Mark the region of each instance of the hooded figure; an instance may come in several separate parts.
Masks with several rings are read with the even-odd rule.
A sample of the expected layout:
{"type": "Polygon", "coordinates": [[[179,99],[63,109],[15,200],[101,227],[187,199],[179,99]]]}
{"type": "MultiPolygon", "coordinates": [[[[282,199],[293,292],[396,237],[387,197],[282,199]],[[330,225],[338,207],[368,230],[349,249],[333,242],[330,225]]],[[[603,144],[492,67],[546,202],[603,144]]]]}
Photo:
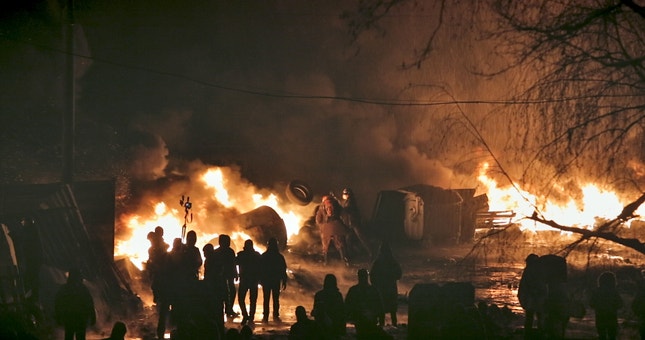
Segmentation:
{"type": "Polygon", "coordinates": [[[346,334],[346,315],[345,306],[342,295],[337,286],[337,277],[333,274],[327,274],[324,279],[323,285],[323,289],[315,293],[313,309],[311,313],[315,321],[320,324],[325,335],[325,339],[337,339],[346,334]]]}
{"type": "Polygon", "coordinates": [[[68,274],[67,282],[60,287],[55,297],[55,319],[59,324],[64,326],[65,332],[65,340],[70,340],[74,339],[81,340],[85,339],[87,326],[96,324],[96,316],[93,299],[87,287],[84,285],[80,270],[76,269],[71,269],[68,274]]]}
{"type": "Polygon", "coordinates": [[[356,330],[356,335],[358,339],[374,339],[382,336],[383,332],[382,326],[384,317],[383,305],[378,290],[369,284],[369,272],[365,269],[361,269],[357,271],[358,283],[349,289],[345,299],[345,303],[349,320],[354,323],[356,330]]]}
{"type": "Polygon", "coordinates": [[[370,280],[372,284],[379,292],[381,296],[385,313],[389,313],[391,317],[392,326],[397,326],[398,289],[397,285],[397,281],[401,279],[402,275],[402,270],[400,265],[393,255],[390,247],[388,243],[384,241],[381,245],[378,255],[372,266],[370,273],[370,280]]]}

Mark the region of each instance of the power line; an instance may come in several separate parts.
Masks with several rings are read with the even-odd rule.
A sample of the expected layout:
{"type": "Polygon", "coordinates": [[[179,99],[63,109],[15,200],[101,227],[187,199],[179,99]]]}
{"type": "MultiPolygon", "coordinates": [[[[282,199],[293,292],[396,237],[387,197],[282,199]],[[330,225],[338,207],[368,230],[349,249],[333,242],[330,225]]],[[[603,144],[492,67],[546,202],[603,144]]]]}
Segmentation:
{"type": "Polygon", "coordinates": [[[22,40],[9,38],[5,35],[0,35],[6,40],[12,41],[16,43],[28,45],[66,55],[82,58],[96,62],[131,70],[136,70],[169,77],[180,79],[211,88],[250,95],[277,98],[292,99],[315,100],[332,100],[384,106],[437,106],[473,104],[477,105],[481,104],[496,105],[531,105],[571,101],[595,97],[594,95],[586,96],[582,96],[528,100],[483,100],[479,99],[471,100],[422,101],[410,100],[381,99],[341,96],[334,96],[287,93],[280,93],[276,91],[264,90],[254,90],[246,88],[214,83],[192,77],[187,75],[140,66],[117,62],[106,59],[76,53],[72,53],[56,48],[22,40]]]}

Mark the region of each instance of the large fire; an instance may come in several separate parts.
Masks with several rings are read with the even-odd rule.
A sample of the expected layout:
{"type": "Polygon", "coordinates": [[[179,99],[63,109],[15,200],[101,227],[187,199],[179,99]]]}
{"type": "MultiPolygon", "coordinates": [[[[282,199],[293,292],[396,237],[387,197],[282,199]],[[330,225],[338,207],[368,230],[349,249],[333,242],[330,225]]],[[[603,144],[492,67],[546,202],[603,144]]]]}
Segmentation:
{"type": "MultiPolygon", "coordinates": [[[[270,193],[262,194],[260,190],[232,173],[227,173],[226,168],[210,167],[198,175],[199,181],[209,197],[199,197],[200,204],[193,204],[193,209],[196,216],[194,223],[185,223],[192,222],[192,211],[190,217],[181,205],[170,205],[162,200],[150,202],[151,212],[140,212],[121,216],[121,223],[131,231],[129,238],[116,241],[115,256],[128,256],[134,264],[141,268],[148,257],[147,250],[149,246],[147,234],[157,226],[163,226],[165,230],[164,239],[170,244],[173,238],[183,237],[181,226],[186,225],[188,230],[196,230],[198,237],[198,248],[211,241],[221,233],[204,227],[204,222],[212,219],[213,207],[225,212],[233,209],[236,214],[247,212],[262,206],[270,206],[282,218],[286,226],[288,239],[297,234],[300,228],[313,211],[311,207],[298,206],[289,202],[279,202],[277,195],[270,193]]],[[[627,202],[622,202],[614,192],[600,188],[593,184],[588,184],[582,188],[583,198],[578,202],[572,199],[565,203],[557,203],[544,197],[539,197],[521,189],[517,184],[499,187],[497,182],[488,175],[489,165],[485,162],[480,168],[478,179],[487,195],[490,211],[499,211],[512,210],[516,214],[513,222],[518,224],[522,230],[537,231],[554,229],[525,218],[532,215],[536,208],[546,219],[550,219],[564,225],[592,228],[599,218],[609,219],[614,218],[620,213],[627,202]]],[[[233,226],[233,231],[227,231],[235,244],[240,244],[250,236],[233,226]]],[[[645,215],[645,207],[641,206],[635,213],[639,215],[645,215]]]]}
{"type": "MultiPolygon", "coordinates": [[[[588,183],[582,187],[582,199],[578,202],[571,197],[566,203],[559,203],[545,197],[540,197],[523,190],[519,185],[515,184],[502,188],[498,187],[497,182],[488,176],[489,164],[484,162],[480,167],[478,179],[485,189],[489,202],[489,211],[500,211],[513,210],[516,214],[512,222],[519,224],[521,230],[537,231],[542,230],[553,230],[553,228],[525,218],[532,215],[537,209],[545,219],[555,221],[562,225],[592,229],[600,218],[608,220],[617,217],[628,202],[621,202],[616,193],[610,190],[603,189],[592,183],[588,183]]],[[[645,214],[645,204],[637,210],[635,214],[641,216],[645,214]]],[[[624,225],[629,227],[629,222],[624,225]]]]}
{"type": "MultiPolygon", "coordinates": [[[[250,238],[241,228],[230,223],[236,223],[235,216],[262,206],[267,206],[273,209],[282,219],[286,227],[288,239],[297,234],[304,221],[313,209],[289,203],[280,203],[277,196],[272,193],[261,194],[259,189],[239,178],[232,173],[226,174],[226,168],[212,167],[198,175],[199,181],[209,197],[193,197],[191,211],[186,210],[184,205],[171,205],[167,202],[161,201],[153,201],[149,203],[153,209],[143,209],[133,214],[126,214],[120,217],[120,222],[131,232],[127,239],[115,239],[115,256],[127,256],[137,267],[142,268],[148,257],[149,242],[147,238],[148,233],[154,230],[156,226],[162,226],[164,230],[164,240],[171,245],[173,238],[182,238],[188,230],[194,230],[197,234],[199,248],[215,239],[221,233],[230,234],[233,245],[241,245],[245,240],[250,238]],[[221,224],[227,224],[227,228],[220,231],[205,227],[206,223],[212,223],[214,214],[223,215],[221,224]],[[217,210],[216,214],[211,209],[217,210]],[[181,230],[185,224],[186,228],[181,230]]],[[[256,244],[256,248],[260,250],[264,249],[263,245],[256,244]]]]}

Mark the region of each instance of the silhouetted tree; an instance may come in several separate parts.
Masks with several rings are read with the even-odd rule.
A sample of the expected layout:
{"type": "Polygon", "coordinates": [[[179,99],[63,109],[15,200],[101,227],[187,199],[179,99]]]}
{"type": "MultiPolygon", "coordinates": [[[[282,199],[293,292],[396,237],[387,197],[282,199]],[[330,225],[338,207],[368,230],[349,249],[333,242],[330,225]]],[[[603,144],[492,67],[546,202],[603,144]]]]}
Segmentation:
{"type": "MultiPolygon", "coordinates": [[[[518,183],[545,197],[568,199],[581,196],[581,190],[572,183],[576,177],[591,176],[598,183],[610,183],[617,190],[631,197],[637,197],[643,193],[645,158],[643,153],[645,121],[643,110],[645,106],[645,8],[632,0],[593,1],[585,0],[562,2],[546,0],[513,1],[509,0],[455,1],[366,0],[358,3],[358,7],[342,15],[356,44],[360,45],[362,36],[369,32],[388,33],[387,17],[423,12],[428,18],[424,27],[416,31],[425,36],[401,66],[402,70],[422,70],[429,64],[441,41],[442,30],[457,28],[490,45],[490,53],[470,68],[473,73],[491,79],[499,77],[513,81],[505,86],[505,98],[492,104],[499,108],[479,121],[473,121],[463,107],[464,103],[453,99],[444,105],[456,105],[467,129],[488,151],[498,171],[512,183],[518,183]],[[492,146],[487,142],[495,137],[485,133],[486,121],[506,126],[516,138],[509,138],[492,146]],[[501,157],[495,150],[509,151],[501,157]]],[[[555,228],[581,234],[582,238],[571,246],[592,238],[602,238],[644,252],[645,248],[640,240],[624,238],[616,234],[622,223],[634,217],[634,213],[645,197],[641,196],[623,210],[617,217],[590,230],[560,224],[542,217],[538,201],[535,214],[529,218],[555,228]]]]}

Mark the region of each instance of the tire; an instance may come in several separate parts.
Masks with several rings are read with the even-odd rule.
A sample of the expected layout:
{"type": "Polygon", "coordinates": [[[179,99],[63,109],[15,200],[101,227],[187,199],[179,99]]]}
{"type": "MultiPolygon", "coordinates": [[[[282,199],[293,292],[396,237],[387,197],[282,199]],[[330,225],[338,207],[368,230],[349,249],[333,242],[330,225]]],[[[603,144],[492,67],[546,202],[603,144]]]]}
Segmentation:
{"type": "Polygon", "coordinates": [[[296,204],[304,206],[308,205],[312,201],[313,197],[312,191],[308,185],[302,181],[294,180],[289,183],[286,189],[286,194],[288,199],[292,202],[296,204]]]}

